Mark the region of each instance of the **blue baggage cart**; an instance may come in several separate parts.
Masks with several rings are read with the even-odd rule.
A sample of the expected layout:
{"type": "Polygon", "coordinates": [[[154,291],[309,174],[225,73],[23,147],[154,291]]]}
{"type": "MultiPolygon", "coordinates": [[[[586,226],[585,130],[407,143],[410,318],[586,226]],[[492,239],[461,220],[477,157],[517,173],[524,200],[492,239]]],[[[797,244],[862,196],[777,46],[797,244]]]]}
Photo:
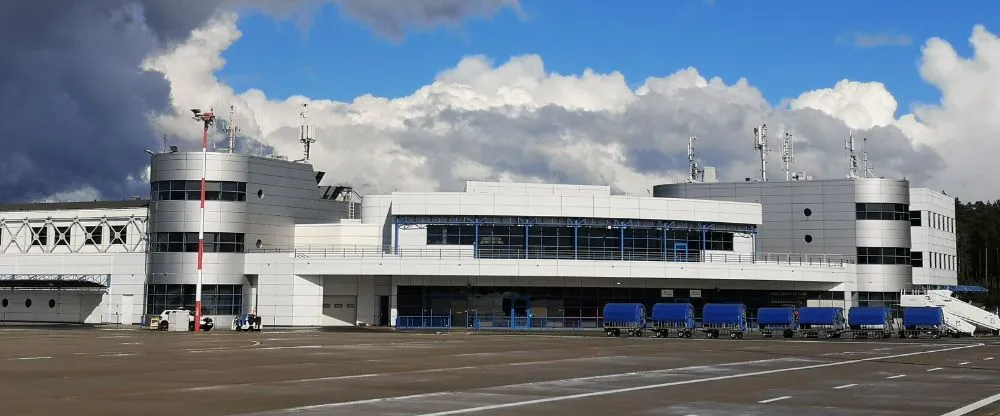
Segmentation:
{"type": "Polygon", "coordinates": [[[848,324],[851,331],[851,335],[853,339],[866,338],[889,338],[894,331],[892,314],[890,309],[886,307],[851,307],[848,312],[848,324]]]}
{"type": "Polygon", "coordinates": [[[688,303],[658,303],[652,306],[650,324],[655,337],[667,337],[672,330],[677,337],[690,338],[695,327],[694,308],[692,304],[688,303]]]}
{"type": "Polygon", "coordinates": [[[641,337],[647,325],[647,319],[645,306],[640,303],[610,303],[605,305],[602,316],[603,326],[607,336],[619,336],[623,330],[630,336],[641,337]]]}
{"type": "Polygon", "coordinates": [[[746,308],[744,304],[735,304],[709,303],[704,305],[702,312],[702,317],[700,331],[706,334],[707,338],[717,338],[723,333],[728,333],[731,338],[736,339],[742,339],[744,334],[747,330],[746,308]]]}
{"type": "Polygon", "coordinates": [[[763,337],[771,338],[775,332],[780,332],[784,338],[790,338],[794,336],[794,333],[797,328],[797,323],[795,319],[795,312],[794,308],[788,307],[766,307],[758,309],[757,318],[758,329],[763,337]]]}
{"type": "Polygon", "coordinates": [[[804,307],[799,309],[798,325],[800,333],[803,337],[811,337],[840,338],[842,334],[846,329],[846,324],[842,307],[804,307]]]}
{"type": "Polygon", "coordinates": [[[916,338],[921,335],[929,335],[935,339],[939,339],[944,335],[949,334],[953,337],[957,338],[961,336],[961,333],[951,331],[946,324],[944,318],[944,312],[941,307],[929,306],[927,307],[904,307],[902,325],[901,336],[908,338],[916,338]]]}

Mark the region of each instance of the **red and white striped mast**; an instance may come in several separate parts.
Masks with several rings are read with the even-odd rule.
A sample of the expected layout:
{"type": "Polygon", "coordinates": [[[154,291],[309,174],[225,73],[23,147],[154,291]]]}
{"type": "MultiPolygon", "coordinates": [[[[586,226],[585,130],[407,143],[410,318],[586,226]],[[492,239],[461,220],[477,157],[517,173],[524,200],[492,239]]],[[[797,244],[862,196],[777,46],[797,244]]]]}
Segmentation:
{"type": "Polygon", "coordinates": [[[205,223],[206,179],[207,173],[208,133],[209,127],[213,125],[216,117],[212,111],[202,113],[200,109],[192,109],[195,120],[203,123],[203,165],[201,181],[200,198],[200,224],[198,246],[197,269],[197,277],[195,307],[195,322],[194,329],[195,333],[199,333],[201,325],[202,297],[203,269],[205,223]]]}

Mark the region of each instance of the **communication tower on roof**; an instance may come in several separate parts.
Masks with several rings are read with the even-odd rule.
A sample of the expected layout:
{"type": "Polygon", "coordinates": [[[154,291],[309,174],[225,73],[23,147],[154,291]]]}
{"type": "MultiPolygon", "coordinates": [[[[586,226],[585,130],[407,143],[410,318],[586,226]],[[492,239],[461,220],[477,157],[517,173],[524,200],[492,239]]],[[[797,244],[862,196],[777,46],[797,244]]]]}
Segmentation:
{"type": "Polygon", "coordinates": [[[312,136],[312,130],[308,120],[308,103],[302,104],[303,109],[300,115],[302,119],[302,123],[300,127],[300,141],[304,147],[304,157],[298,162],[308,162],[310,157],[310,145],[316,141],[312,136]]]}
{"type": "Polygon", "coordinates": [[[687,182],[692,183],[702,182],[704,173],[703,169],[700,169],[695,159],[694,142],[696,138],[695,136],[689,137],[687,151],[689,166],[687,182]]]}
{"type": "Polygon", "coordinates": [[[851,130],[845,144],[845,148],[849,151],[850,164],[849,165],[849,171],[847,177],[853,179],[858,178],[858,162],[857,157],[855,153],[855,145],[853,133],[853,130],[851,130]]]}
{"type": "Polygon", "coordinates": [[[235,144],[237,135],[240,130],[236,123],[234,106],[230,104],[230,115],[227,128],[227,135],[229,143],[228,146],[228,153],[235,153],[235,144]]]}
{"type": "Polygon", "coordinates": [[[869,155],[866,150],[866,146],[868,138],[866,136],[863,140],[862,149],[862,174],[864,178],[869,178],[874,176],[871,168],[870,167],[869,159],[869,155]]]}
{"type": "Polygon", "coordinates": [[[792,139],[792,135],[786,130],[783,136],[781,151],[782,149],[782,155],[783,169],[786,175],[786,181],[791,181],[791,165],[794,160],[794,152],[792,139]]]}
{"type": "Polygon", "coordinates": [[[766,131],[766,124],[762,124],[754,128],[754,147],[758,152],[760,156],[761,170],[760,168],[761,176],[760,181],[767,181],[767,163],[766,154],[770,151],[767,140],[766,131]]]}

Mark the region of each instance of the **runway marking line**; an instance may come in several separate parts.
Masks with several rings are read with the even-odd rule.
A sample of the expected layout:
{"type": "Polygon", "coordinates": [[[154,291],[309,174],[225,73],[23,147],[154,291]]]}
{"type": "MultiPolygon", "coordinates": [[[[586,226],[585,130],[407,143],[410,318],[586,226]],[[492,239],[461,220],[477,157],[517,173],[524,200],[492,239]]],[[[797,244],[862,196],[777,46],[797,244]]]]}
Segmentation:
{"type": "Polygon", "coordinates": [[[788,399],[792,397],[793,396],[780,396],[782,397],[778,397],[764,400],[758,401],[758,403],[764,404],[782,400],[788,399]]]}
{"type": "Polygon", "coordinates": [[[10,360],[36,360],[47,359],[51,359],[54,357],[46,356],[39,356],[37,357],[23,357],[13,358],[10,360]]]}
{"type": "Polygon", "coordinates": [[[969,364],[971,362],[962,362],[957,364],[960,365],[960,366],[969,364]]]}
{"type": "Polygon", "coordinates": [[[857,386],[856,382],[852,384],[848,384],[834,387],[833,389],[842,389],[857,386]]]}
{"type": "Polygon", "coordinates": [[[995,358],[993,357],[988,357],[984,358],[984,360],[992,360],[995,358]]]}
{"type": "MultiPolygon", "coordinates": [[[[947,348],[929,350],[875,357],[794,367],[757,371],[753,372],[687,380],[646,385],[543,398],[501,404],[487,405],[418,415],[420,416],[441,416],[479,412],[553,402],[631,392],[657,389],[667,387],[741,378],[774,374],[853,364],[865,362],[952,351],[984,346],[986,344],[979,343],[947,348]]],[[[331,403],[290,408],[281,410],[291,413],[310,410],[404,400],[418,398],[434,397],[457,393],[451,391],[372,399],[358,401],[331,403]]],[[[564,381],[571,381],[575,379],[568,379],[564,381]]]]}
{"type": "Polygon", "coordinates": [[[899,375],[889,376],[885,378],[887,379],[895,379],[905,377],[907,376],[905,374],[901,374],[899,375]]]}
{"type": "Polygon", "coordinates": [[[934,367],[936,368],[932,368],[925,371],[930,372],[936,371],[944,369],[940,367],[934,367]]]}
{"type": "Polygon", "coordinates": [[[998,401],[1000,401],[1000,394],[996,394],[962,407],[963,408],[956,409],[942,415],[943,416],[960,416],[968,414],[974,411],[998,401]]]}

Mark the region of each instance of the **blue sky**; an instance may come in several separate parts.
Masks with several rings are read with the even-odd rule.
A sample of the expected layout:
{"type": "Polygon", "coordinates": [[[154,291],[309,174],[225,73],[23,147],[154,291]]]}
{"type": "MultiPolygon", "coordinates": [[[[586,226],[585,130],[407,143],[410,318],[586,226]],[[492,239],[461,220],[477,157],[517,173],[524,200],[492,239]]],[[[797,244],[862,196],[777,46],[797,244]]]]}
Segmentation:
{"type": "Polygon", "coordinates": [[[276,21],[264,15],[245,15],[238,24],[244,36],[223,55],[228,64],[218,75],[238,91],[258,87],[275,100],[299,94],[347,101],[366,93],[390,97],[404,96],[429,83],[439,71],[454,66],[464,55],[485,54],[500,63],[512,56],[528,53],[540,54],[549,72],[578,73],[589,67],[599,72],[621,71],[634,87],[650,76],[664,76],[692,65],[706,77],[720,76],[729,84],[744,76],[773,103],[813,89],[831,87],[839,80],[882,81],[899,102],[903,112],[915,101],[937,102],[939,93],[921,80],[918,71],[921,47],[928,38],[937,36],[950,42],[964,57],[971,53],[968,41],[973,25],[983,23],[990,32],[1000,32],[1000,2],[979,1],[951,2],[923,0],[837,1],[820,2],[783,0],[752,1],[734,0],[699,0],[607,2],[585,0],[571,3],[560,0],[522,0],[526,21],[507,9],[490,20],[471,19],[460,28],[411,33],[402,43],[387,40],[329,6],[320,11],[305,35],[292,21],[276,21]],[[843,41],[853,32],[913,39],[909,44],[864,48],[843,41]]]}

